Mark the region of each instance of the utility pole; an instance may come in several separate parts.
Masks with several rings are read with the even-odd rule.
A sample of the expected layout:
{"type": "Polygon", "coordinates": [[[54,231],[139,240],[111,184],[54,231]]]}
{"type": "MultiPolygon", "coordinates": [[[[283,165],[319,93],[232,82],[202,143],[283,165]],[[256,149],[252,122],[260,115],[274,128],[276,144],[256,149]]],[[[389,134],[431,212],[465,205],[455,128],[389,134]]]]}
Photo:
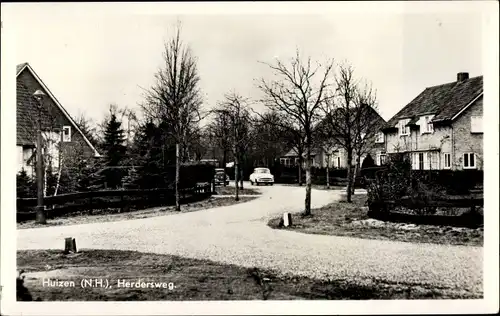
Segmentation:
{"type": "Polygon", "coordinates": [[[43,153],[42,124],[42,118],[43,98],[46,94],[40,90],[36,90],[33,96],[38,102],[37,134],[36,147],[36,169],[37,191],[36,221],[37,223],[42,224],[46,224],[46,217],[44,203],[44,174],[43,157],[43,153]]]}

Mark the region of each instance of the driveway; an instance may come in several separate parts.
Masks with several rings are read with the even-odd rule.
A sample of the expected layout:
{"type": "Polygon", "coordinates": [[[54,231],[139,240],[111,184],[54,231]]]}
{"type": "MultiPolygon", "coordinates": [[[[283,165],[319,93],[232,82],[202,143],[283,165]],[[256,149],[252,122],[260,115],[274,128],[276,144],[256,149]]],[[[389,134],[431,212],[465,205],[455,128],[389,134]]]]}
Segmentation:
{"type": "MultiPolygon", "coordinates": [[[[283,272],[320,278],[369,280],[383,279],[389,282],[407,282],[482,292],[483,260],[483,247],[475,247],[408,243],[334,236],[311,235],[268,228],[266,224],[270,217],[285,211],[298,212],[304,208],[305,188],[275,185],[256,187],[262,192],[262,196],[252,201],[231,206],[182,214],[124,221],[18,230],[18,249],[63,249],[65,237],[75,237],[79,248],[117,249],[178,255],[193,258],[205,259],[249,267],[259,267],[273,269],[283,272]]],[[[339,191],[312,190],[313,209],[334,201],[340,197],[339,191]]]]}

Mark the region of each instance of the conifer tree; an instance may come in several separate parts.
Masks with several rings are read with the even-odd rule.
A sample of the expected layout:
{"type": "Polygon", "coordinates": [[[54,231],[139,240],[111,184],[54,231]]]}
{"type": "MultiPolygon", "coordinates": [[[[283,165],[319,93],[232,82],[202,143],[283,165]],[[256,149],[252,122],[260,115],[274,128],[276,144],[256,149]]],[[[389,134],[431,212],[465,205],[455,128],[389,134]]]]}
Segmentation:
{"type": "Polygon", "coordinates": [[[105,126],[103,145],[105,156],[105,164],[106,170],[103,172],[108,188],[116,188],[121,186],[122,173],[123,173],[119,167],[125,156],[126,152],[126,148],[124,144],[125,139],[124,132],[121,126],[121,122],[117,118],[115,113],[111,110],[110,117],[105,126]]]}

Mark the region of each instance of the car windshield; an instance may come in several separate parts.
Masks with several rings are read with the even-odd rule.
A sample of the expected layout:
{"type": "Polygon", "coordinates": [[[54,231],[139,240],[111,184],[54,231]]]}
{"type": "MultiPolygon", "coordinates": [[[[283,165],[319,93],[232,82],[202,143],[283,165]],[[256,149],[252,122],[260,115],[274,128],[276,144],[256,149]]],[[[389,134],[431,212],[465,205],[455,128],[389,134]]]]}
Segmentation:
{"type": "Polygon", "coordinates": [[[269,169],[265,168],[257,168],[259,169],[255,169],[254,172],[257,173],[270,173],[269,169]]]}

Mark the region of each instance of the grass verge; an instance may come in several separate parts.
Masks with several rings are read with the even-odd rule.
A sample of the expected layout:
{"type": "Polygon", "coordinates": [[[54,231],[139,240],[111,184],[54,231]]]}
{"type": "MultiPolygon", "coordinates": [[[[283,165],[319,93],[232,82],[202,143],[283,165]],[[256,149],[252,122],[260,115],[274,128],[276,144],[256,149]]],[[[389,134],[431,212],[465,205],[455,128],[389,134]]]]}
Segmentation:
{"type": "MultiPolygon", "coordinates": [[[[235,187],[233,186],[219,186],[215,188],[218,195],[235,195],[235,187]]],[[[245,188],[242,191],[240,188],[239,193],[241,195],[260,195],[261,193],[257,190],[250,188],[243,187],[245,188]]]]}
{"type": "Polygon", "coordinates": [[[390,284],[379,281],[364,284],[360,284],[344,281],[328,281],[316,280],[304,277],[278,275],[277,273],[256,268],[246,268],[203,260],[190,259],[167,255],[160,255],[128,251],[83,249],[78,253],[66,255],[57,250],[29,250],[17,252],[18,269],[25,271],[25,284],[33,298],[45,301],[127,301],[158,300],[174,301],[233,300],[284,300],[307,299],[313,300],[326,299],[334,300],[343,299],[355,300],[368,299],[423,299],[478,298],[478,296],[467,292],[448,289],[437,289],[405,284],[390,284]],[[43,281],[49,280],[56,281],[73,281],[75,286],[57,287],[43,286],[43,281]],[[108,287],[96,286],[81,288],[81,279],[103,280],[108,287]],[[158,285],[165,282],[167,288],[158,288],[146,287],[148,282],[158,285]],[[118,280],[130,281],[133,287],[126,287],[124,282],[119,288],[118,280]],[[136,288],[134,284],[139,280],[145,283],[144,288],[136,288]]]}
{"type": "Polygon", "coordinates": [[[420,225],[411,230],[406,230],[399,228],[395,224],[391,223],[377,227],[361,225],[354,225],[355,221],[368,219],[367,213],[368,209],[365,205],[367,196],[362,194],[352,196],[352,204],[345,201],[339,201],[317,209],[312,210],[312,215],[305,217],[297,213],[293,218],[291,227],[283,228],[279,227],[280,217],[272,218],[267,225],[273,228],[293,230],[304,233],[343,236],[371,239],[389,240],[418,243],[429,243],[455,245],[483,246],[483,229],[478,229],[460,228],[458,229],[446,226],[420,225]]]}
{"type": "Polygon", "coordinates": [[[61,217],[47,220],[47,224],[44,225],[38,224],[33,220],[16,224],[18,229],[36,228],[50,226],[72,225],[102,222],[116,221],[138,219],[159,216],[169,215],[203,210],[212,208],[232,205],[249,201],[255,199],[254,197],[240,197],[240,201],[236,201],[231,197],[219,197],[221,198],[210,197],[208,199],[192,203],[181,205],[181,211],[179,212],[175,211],[175,206],[164,206],[145,209],[141,210],[118,213],[119,209],[108,210],[104,210],[100,215],[99,210],[94,210],[93,215],[86,214],[61,217]]]}

